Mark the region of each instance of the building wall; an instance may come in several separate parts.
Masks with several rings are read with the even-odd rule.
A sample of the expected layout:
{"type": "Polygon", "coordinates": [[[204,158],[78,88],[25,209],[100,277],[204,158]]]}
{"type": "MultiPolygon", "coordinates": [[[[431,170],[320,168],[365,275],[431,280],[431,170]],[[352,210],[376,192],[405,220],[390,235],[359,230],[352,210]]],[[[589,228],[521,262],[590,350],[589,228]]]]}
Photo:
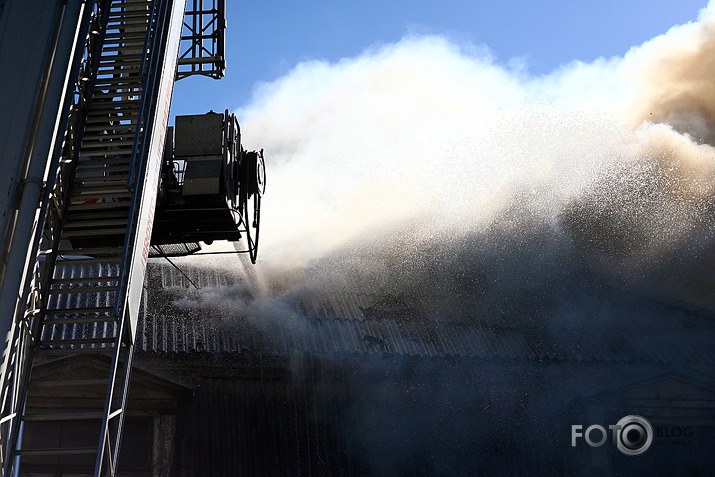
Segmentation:
{"type": "MultiPolygon", "coordinates": [[[[236,359],[231,357],[141,355],[139,361],[160,373],[194,384],[194,391],[186,408],[178,413],[175,460],[172,475],[315,475],[319,476],[352,475],[380,476],[403,475],[615,475],[635,462],[649,468],[668,462],[687,462],[681,470],[696,471],[703,463],[684,459],[672,449],[661,446],[629,461],[608,446],[599,454],[582,445],[574,448],[570,445],[571,424],[591,424],[594,407],[610,409],[602,418],[612,420],[621,414],[652,414],[655,389],[644,389],[639,397],[623,402],[621,388],[673,372],[671,366],[655,363],[625,363],[619,366],[596,362],[536,362],[524,360],[493,360],[355,355],[331,356],[296,353],[288,357],[257,357],[236,359]]],[[[680,403],[660,402],[661,411],[676,412],[697,403],[714,406],[715,398],[693,389],[680,403]]],[[[713,443],[705,413],[695,414],[684,423],[698,428],[698,436],[691,452],[713,443]]]]}

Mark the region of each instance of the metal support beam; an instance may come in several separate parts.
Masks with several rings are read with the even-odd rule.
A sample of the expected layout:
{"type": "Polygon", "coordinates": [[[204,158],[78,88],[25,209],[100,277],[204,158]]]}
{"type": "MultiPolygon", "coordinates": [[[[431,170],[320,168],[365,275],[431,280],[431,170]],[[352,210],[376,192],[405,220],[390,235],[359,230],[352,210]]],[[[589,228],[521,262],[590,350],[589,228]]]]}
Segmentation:
{"type": "Polygon", "coordinates": [[[225,0],[188,0],[184,20],[177,71],[177,80],[196,75],[207,76],[218,80],[224,76],[226,67],[225,52],[225,31],[226,27],[225,6],[225,0]]]}

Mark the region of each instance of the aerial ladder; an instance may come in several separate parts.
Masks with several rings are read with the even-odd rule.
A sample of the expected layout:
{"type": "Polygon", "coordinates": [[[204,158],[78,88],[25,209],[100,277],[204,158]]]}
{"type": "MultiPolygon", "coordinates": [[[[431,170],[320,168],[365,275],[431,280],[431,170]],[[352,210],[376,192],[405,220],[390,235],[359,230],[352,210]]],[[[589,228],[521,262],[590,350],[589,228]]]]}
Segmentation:
{"type": "Polygon", "coordinates": [[[0,102],[5,131],[0,134],[1,189],[0,248],[0,336],[5,337],[0,376],[0,460],[2,476],[21,475],[73,462],[93,463],[94,475],[116,475],[144,276],[149,256],[185,255],[200,249],[200,241],[247,239],[247,251],[255,264],[261,196],[266,182],[262,151],[243,151],[238,123],[229,112],[177,119],[177,138],[168,124],[174,80],[198,74],[220,79],[224,72],[223,39],[225,0],[134,0],[71,0],[47,2],[5,1],[0,12],[0,63],[5,70],[11,63],[19,74],[3,73],[0,86],[17,94],[0,102]],[[32,367],[38,362],[68,355],[95,356],[104,367],[102,379],[82,377],[53,381],[33,380],[32,367]],[[61,387],[96,389],[104,388],[104,408],[89,409],[80,399],[72,409],[49,410],[27,404],[61,387]],[[64,436],[61,440],[43,439],[43,432],[64,422],[86,423],[90,436],[64,436]],[[187,143],[193,124],[209,126],[210,138],[197,148],[187,143]]]}

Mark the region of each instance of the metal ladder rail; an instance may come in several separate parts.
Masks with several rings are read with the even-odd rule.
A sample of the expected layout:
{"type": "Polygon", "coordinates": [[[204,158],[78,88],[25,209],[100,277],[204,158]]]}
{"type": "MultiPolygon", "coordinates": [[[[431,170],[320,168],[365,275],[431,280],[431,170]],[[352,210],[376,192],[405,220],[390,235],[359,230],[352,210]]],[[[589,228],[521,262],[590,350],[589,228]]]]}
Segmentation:
{"type": "MultiPolygon", "coordinates": [[[[103,471],[102,452],[107,451],[107,462],[106,466],[108,473],[112,474],[115,468],[119,450],[119,444],[125,415],[123,411],[125,406],[133,352],[133,337],[127,339],[125,348],[121,347],[123,333],[128,332],[129,328],[126,324],[126,311],[122,311],[122,302],[126,296],[123,292],[118,292],[115,298],[115,309],[117,318],[122,318],[118,324],[115,346],[115,354],[112,366],[110,382],[114,382],[120,360],[124,363],[118,399],[117,409],[112,411],[112,395],[114,388],[113,384],[109,386],[102,430],[102,434],[95,472],[97,476],[103,471]],[[115,440],[112,444],[109,426],[109,420],[118,417],[114,426],[115,440]],[[121,351],[125,351],[125,358],[118,358],[121,351]]],[[[122,255],[124,264],[120,268],[120,274],[128,272],[130,264],[127,245],[131,244],[137,225],[137,215],[133,212],[141,200],[141,187],[134,187],[130,217],[134,222],[134,226],[128,228],[130,232],[125,235],[125,249],[122,255]]],[[[168,2],[164,4],[163,14],[159,15],[158,25],[164,23],[162,38],[158,34],[153,41],[155,46],[151,49],[155,65],[160,64],[156,59],[158,46],[167,44],[166,31],[168,31],[169,11],[168,2]]],[[[146,80],[143,98],[154,98],[154,95],[149,93],[152,87],[153,81],[146,80]]],[[[143,159],[147,158],[147,153],[149,134],[142,138],[143,159]]],[[[137,169],[140,173],[135,183],[143,184],[143,176],[147,168],[143,165],[137,169]]],[[[138,131],[151,132],[151,128],[141,127],[144,118],[142,114],[136,126],[138,131]]],[[[149,107],[145,123],[151,122],[153,118],[154,107],[149,107]]],[[[150,68],[148,72],[150,77],[152,72],[159,72],[156,66],[150,68]]],[[[119,279],[120,291],[122,286],[126,286],[127,280],[119,279]]],[[[133,243],[134,248],[139,244],[133,243]]],[[[137,155],[133,153],[133,159],[137,155]]]]}
{"type": "Polygon", "coordinates": [[[142,56],[140,69],[145,78],[144,89],[139,108],[136,128],[143,133],[140,141],[139,133],[135,136],[127,176],[127,184],[133,191],[129,215],[129,222],[123,248],[115,312],[120,319],[115,346],[116,352],[113,360],[110,380],[115,381],[120,361],[124,364],[117,399],[117,411],[112,411],[113,394],[114,390],[113,386],[108,387],[102,428],[100,436],[100,445],[95,468],[95,476],[99,474],[105,466],[112,476],[116,470],[123,427],[125,416],[125,409],[134,350],[134,336],[123,337],[131,332],[126,305],[127,299],[126,292],[133,253],[133,249],[138,246],[135,230],[142,224],[138,223],[138,210],[144,193],[143,186],[152,128],[148,126],[154,119],[153,114],[157,100],[154,93],[155,83],[162,76],[159,67],[163,48],[166,44],[170,18],[169,11],[169,2],[162,2],[158,9],[154,1],[152,7],[152,15],[156,14],[156,27],[152,38],[147,34],[144,51],[149,47],[149,56],[142,56]],[[125,357],[120,359],[121,341],[125,340],[125,357]],[[115,414],[117,418],[111,430],[109,421],[115,414]],[[107,453],[107,464],[103,463],[105,449],[107,453]],[[112,443],[112,433],[115,437],[112,443]]]}
{"type": "MultiPolygon", "coordinates": [[[[79,280],[70,278],[68,279],[58,277],[53,273],[53,285],[60,285],[56,288],[52,288],[48,291],[57,295],[61,295],[71,293],[76,293],[80,294],[89,293],[102,292],[105,287],[97,285],[93,286],[84,286],[85,284],[94,282],[97,283],[103,283],[107,280],[100,280],[90,277],[89,278],[83,277],[79,280]],[[62,287],[67,284],[74,285],[79,285],[79,287],[62,287]]],[[[45,340],[43,345],[51,347],[59,347],[59,349],[65,349],[69,351],[77,351],[77,345],[81,349],[100,353],[112,348],[103,346],[109,340],[106,338],[97,339],[97,338],[73,340],[63,339],[60,335],[54,340],[45,340]]],[[[95,312],[105,312],[107,307],[100,309],[97,307],[92,308],[71,307],[67,308],[59,308],[55,310],[50,310],[50,314],[74,315],[70,318],[64,320],[65,328],[68,324],[91,323],[93,318],[87,318],[83,319],[79,315],[95,312]]],[[[118,116],[118,122],[121,126],[127,126],[120,123],[129,121],[131,126],[133,115],[125,114],[118,103],[122,101],[112,101],[110,107],[118,116]]],[[[116,330],[116,342],[114,347],[115,353],[115,365],[112,373],[116,374],[116,364],[121,347],[121,336],[123,326],[118,326],[116,330]],[[115,346],[119,343],[119,347],[115,346]]],[[[142,5],[147,5],[147,2],[138,2],[114,1],[111,5],[122,7],[137,5],[141,8],[142,5]]],[[[128,375],[129,365],[131,361],[131,352],[130,356],[124,358],[125,365],[123,375],[127,377],[122,379],[122,382],[128,382],[128,375]]],[[[54,450],[36,450],[34,451],[27,451],[25,455],[36,455],[44,453],[49,454],[54,450]]],[[[57,449],[60,454],[65,453],[71,453],[88,452],[88,449],[70,450],[57,449]]],[[[83,146],[87,144],[87,139],[94,137],[90,134],[87,134],[90,122],[86,122],[85,133],[85,140],[82,141],[83,146]]],[[[116,147],[117,143],[111,140],[107,147],[108,151],[111,147],[116,147]]],[[[108,152],[104,157],[115,156],[117,151],[108,152]]],[[[92,253],[92,250],[85,250],[77,249],[78,253],[87,252],[92,253]]],[[[110,379],[109,391],[110,395],[114,385],[110,379]]],[[[71,212],[74,207],[72,203],[69,203],[68,212],[71,212]]],[[[113,473],[111,468],[116,466],[116,458],[114,460],[115,465],[110,465],[109,473],[113,473]]],[[[112,457],[116,456],[118,452],[118,444],[115,450],[112,457]]],[[[39,420],[40,416],[28,418],[30,420],[39,420]]],[[[117,93],[126,88],[117,86],[117,93]]],[[[104,233],[103,231],[89,230],[98,234],[104,233]]],[[[96,322],[103,321],[110,321],[103,318],[95,320],[96,322]]],[[[108,190],[107,193],[116,194],[116,189],[110,192],[108,190]]],[[[78,230],[76,229],[73,231],[76,239],[78,230]]],[[[109,165],[107,162],[103,163],[100,161],[105,167],[109,165]]],[[[109,129],[108,127],[104,132],[106,136],[109,129]]],[[[99,190],[93,190],[92,193],[97,193],[99,190]]],[[[125,400],[126,391],[123,391],[124,398],[125,400]]],[[[80,228],[79,235],[83,233],[80,228]]],[[[80,151],[80,158],[83,152],[84,151],[80,151]]],[[[96,160],[92,165],[97,165],[96,160]]],[[[54,326],[58,323],[50,323],[54,326]]],[[[145,30],[149,29],[145,25],[145,30]]],[[[118,39],[122,39],[120,34],[118,39]]],[[[123,415],[123,411],[118,414],[123,415]]],[[[104,446],[100,446],[102,451],[104,446]]],[[[98,474],[102,470],[97,470],[98,474]]],[[[102,105],[97,102],[101,108],[102,105]]],[[[82,259],[76,259],[78,262],[82,259]]],[[[115,302],[116,300],[116,291],[115,293],[115,302]]],[[[51,416],[53,419],[57,416],[51,416]]],[[[22,450],[18,453],[22,454],[22,450]]],[[[90,111],[93,109],[90,106],[90,111]]],[[[78,162],[77,166],[81,165],[78,162]]],[[[110,17],[112,12],[110,10],[110,17]]],[[[116,320],[116,316],[113,318],[116,320]]],[[[77,417],[76,415],[71,417],[77,417]]],[[[81,302],[81,300],[76,301],[81,302]]]]}
{"type": "MultiPolygon", "coordinates": [[[[132,339],[124,340],[124,334],[126,330],[120,304],[122,300],[122,294],[117,291],[114,295],[114,317],[117,321],[115,328],[114,353],[108,382],[107,395],[98,446],[95,468],[95,475],[99,475],[105,471],[110,475],[115,474],[117,461],[121,431],[124,415],[124,405],[126,400],[133,347],[132,339]],[[120,382],[119,399],[115,407],[113,396],[120,361],[123,362],[122,378],[120,382]],[[109,430],[110,421],[114,422],[114,433],[109,430]],[[112,443],[112,433],[114,438],[112,443]]],[[[137,144],[137,137],[141,129],[137,116],[130,110],[129,113],[117,113],[121,115],[120,124],[128,121],[134,131],[134,143],[137,144]]],[[[138,88],[117,87],[116,93],[126,94],[128,98],[140,92],[138,88]]],[[[147,4],[143,2],[122,2],[118,5],[129,6],[138,3],[140,8],[147,4]]],[[[129,237],[127,223],[123,222],[125,226],[123,233],[126,242],[129,237]]],[[[120,143],[129,138],[132,134],[119,138],[120,143]]],[[[116,112],[115,104],[110,105],[111,114],[116,112]]],[[[147,91],[142,91],[141,97],[145,97],[147,91]]],[[[111,104],[116,102],[116,97],[110,100],[111,104]]],[[[118,40],[127,38],[120,34],[118,40]]],[[[122,280],[117,276],[117,286],[122,280]]],[[[122,179],[126,174],[118,174],[122,179]]],[[[121,191],[121,186],[113,191],[121,191]]],[[[148,32],[149,28],[145,25],[144,29],[148,32]]],[[[120,266],[119,270],[121,276],[121,271],[124,267],[120,266]]],[[[95,347],[93,342],[90,347],[95,347]]],[[[119,103],[124,102],[120,98],[119,103]]],[[[112,60],[116,62],[122,60],[112,60]]]]}

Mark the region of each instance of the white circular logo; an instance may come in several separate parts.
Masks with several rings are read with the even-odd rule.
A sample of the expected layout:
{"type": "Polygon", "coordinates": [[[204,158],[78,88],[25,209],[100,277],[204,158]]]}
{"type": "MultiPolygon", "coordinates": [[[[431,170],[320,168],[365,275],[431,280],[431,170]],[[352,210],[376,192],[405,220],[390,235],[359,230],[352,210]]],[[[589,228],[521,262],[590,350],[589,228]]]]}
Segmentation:
{"type": "Polygon", "coordinates": [[[643,417],[634,415],[630,415],[624,417],[618,421],[616,429],[616,441],[617,447],[622,453],[632,456],[639,455],[645,452],[651,445],[653,441],[653,430],[651,424],[643,417]]]}

